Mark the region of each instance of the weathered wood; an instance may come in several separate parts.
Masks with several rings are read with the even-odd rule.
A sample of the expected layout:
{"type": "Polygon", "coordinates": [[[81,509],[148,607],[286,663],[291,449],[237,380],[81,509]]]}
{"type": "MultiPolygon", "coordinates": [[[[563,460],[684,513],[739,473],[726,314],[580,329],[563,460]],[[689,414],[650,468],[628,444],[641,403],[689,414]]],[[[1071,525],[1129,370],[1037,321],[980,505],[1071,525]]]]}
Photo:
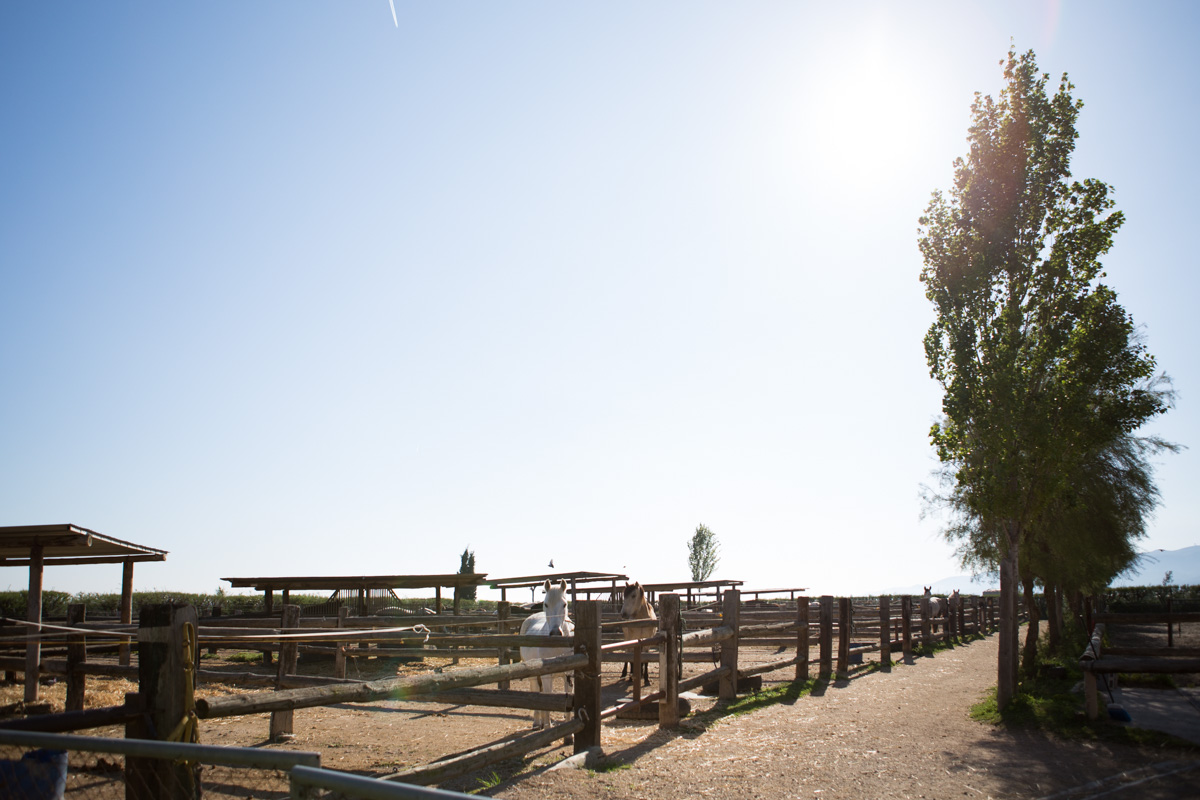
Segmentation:
{"type": "MultiPolygon", "coordinates": [[[[277,742],[294,740],[294,712],[290,708],[272,712],[270,720],[268,741],[277,742]]],[[[293,640],[282,641],[278,662],[276,680],[276,689],[282,689],[285,677],[296,672],[298,660],[298,644],[293,640]]],[[[297,627],[300,617],[300,606],[286,602],[286,596],[281,612],[281,627],[286,628],[297,627]]],[[[284,589],[285,596],[289,590],[284,589]]]]}
{"type": "MultiPolygon", "coordinates": [[[[334,669],[335,677],[344,679],[346,676],[346,649],[349,643],[345,641],[336,641],[335,660],[334,669]]],[[[351,610],[345,606],[340,606],[338,610],[337,628],[345,628],[351,610]]]]}
{"type": "MultiPolygon", "coordinates": [[[[74,634],[69,640],[67,651],[67,680],[65,708],[66,712],[82,711],[85,706],[86,675],[78,668],[86,659],[86,637],[74,634]]],[[[73,627],[85,622],[86,610],[84,604],[68,604],[67,626],[73,627]]]]}
{"type": "Polygon", "coordinates": [[[588,658],[587,662],[576,669],[574,677],[573,706],[575,719],[583,721],[584,726],[574,737],[574,752],[578,753],[601,744],[601,626],[602,605],[600,601],[578,601],[575,606],[575,652],[585,654],[588,658]]]}
{"type": "Polygon", "coordinates": [[[794,656],[793,657],[757,665],[750,668],[745,668],[739,667],[738,674],[740,678],[750,677],[763,674],[785,668],[797,664],[800,659],[794,656]]]}
{"type": "MultiPolygon", "coordinates": [[[[497,631],[499,635],[505,635],[508,631],[508,620],[511,615],[511,603],[507,601],[500,601],[497,605],[497,631]]],[[[505,666],[511,662],[511,656],[509,648],[500,648],[498,655],[498,666],[505,666]]],[[[502,690],[508,690],[510,687],[510,681],[501,681],[498,687],[502,690]]]]}
{"type": "Polygon", "coordinates": [[[1110,613],[1106,612],[1093,614],[1095,622],[1114,623],[1146,623],[1189,622],[1200,622],[1200,612],[1177,612],[1169,613],[1165,612],[1129,613],[1110,613]]]}
{"type": "Polygon", "coordinates": [[[797,599],[796,623],[797,633],[797,651],[795,680],[800,681],[808,680],[809,676],[809,617],[810,611],[809,598],[802,596],[797,599]]]}
{"type": "MultiPolygon", "coordinates": [[[[144,714],[146,710],[137,704],[131,705],[125,705],[84,710],[76,710],[53,714],[30,716],[22,719],[0,722],[0,729],[44,732],[49,733],[62,733],[123,724],[144,714]]],[[[137,698],[137,694],[131,693],[126,698],[137,698]]]]}
{"type": "Polygon", "coordinates": [[[720,662],[721,667],[730,669],[730,673],[721,679],[719,685],[719,698],[728,700],[736,698],[738,665],[740,594],[736,588],[725,589],[722,599],[722,626],[733,629],[733,636],[721,643],[720,662]]]}
{"type": "MultiPolygon", "coordinates": [[[[168,604],[143,606],[139,616],[138,644],[139,654],[139,694],[149,712],[149,721],[157,739],[196,742],[196,726],[184,727],[192,708],[192,675],[195,642],[194,631],[198,619],[194,608],[190,605],[168,604]]],[[[126,800],[191,800],[199,795],[199,765],[140,758],[126,758],[126,800]]],[[[144,728],[138,738],[150,738],[144,728]]],[[[132,721],[125,731],[136,730],[132,721]]]]}
{"type": "Polygon", "coordinates": [[[932,631],[931,606],[930,598],[923,596],[920,600],[920,604],[919,608],[921,629],[921,643],[924,645],[931,641],[932,631]]]}
{"type": "Polygon", "coordinates": [[[911,596],[901,596],[901,603],[902,648],[904,661],[911,660],[912,654],[912,600],[911,596]]]}
{"type": "Polygon", "coordinates": [[[891,623],[890,596],[879,596],[879,637],[881,665],[885,670],[890,669],[891,661],[891,623]]]}
{"type": "Polygon", "coordinates": [[[478,770],[491,764],[510,759],[569,736],[579,734],[585,724],[576,718],[557,726],[485,747],[425,766],[383,776],[381,780],[401,782],[420,785],[439,783],[478,770]]]}
{"type": "MultiPolygon", "coordinates": [[[[44,546],[36,541],[30,548],[30,562],[29,569],[26,620],[40,627],[42,612],[42,596],[44,557],[44,546]]],[[[37,702],[39,695],[39,667],[41,658],[40,642],[36,637],[26,644],[25,668],[24,703],[29,704],[37,702]]],[[[40,632],[40,628],[36,627],[31,629],[35,634],[40,632]]]]}
{"type": "Polygon", "coordinates": [[[695,647],[722,642],[731,639],[734,635],[734,628],[725,625],[721,625],[714,628],[684,634],[681,638],[682,647],[695,647]]]}
{"type": "Polygon", "coordinates": [[[1200,658],[1159,658],[1124,656],[1111,656],[1105,655],[1099,659],[1088,661],[1081,661],[1080,666],[1085,672],[1100,673],[1153,673],[1157,674],[1180,673],[1200,673],[1200,658]]]}
{"type": "Polygon", "coordinates": [[[429,674],[406,676],[351,685],[341,685],[198,699],[197,710],[201,719],[250,714],[289,708],[294,709],[340,703],[402,698],[410,695],[431,693],[493,683],[503,679],[514,680],[573,670],[587,664],[590,658],[585,655],[574,654],[548,659],[536,659],[503,666],[462,669],[429,674]]]}
{"type": "Polygon", "coordinates": [[[682,693],[714,682],[718,682],[727,678],[733,671],[726,667],[721,667],[700,675],[678,682],[678,692],[682,693]]]}
{"type": "Polygon", "coordinates": [[[659,684],[662,698],[659,702],[658,715],[660,729],[671,729],[677,727],[679,723],[678,695],[679,691],[679,652],[678,623],[680,616],[680,599],[677,594],[667,593],[659,597],[660,608],[658,620],[658,632],[665,639],[659,650],[659,684]]]}
{"type": "Polygon", "coordinates": [[[839,598],[839,635],[837,665],[836,677],[840,680],[847,679],[849,675],[849,658],[851,635],[851,598],[839,598]]]}
{"type": "Polygon", "coordinates": [[[828,679],[832,672],[833,597],[828,595],[822,595],[819,600],[819,678],[828,679]]]}
{"type": "MultiPolygon", "coordinates": [[[[132,605],[134,562],[126,559],[123,563],[122,574],[122,583],[119,614],[120,623],[127,625],[132,625],[132,605]]],[[[131,654],[130,639],[122,639],[119,649],[118,658],[118,664],[122,666],[130,666],[131,660],[131,654]]]]}

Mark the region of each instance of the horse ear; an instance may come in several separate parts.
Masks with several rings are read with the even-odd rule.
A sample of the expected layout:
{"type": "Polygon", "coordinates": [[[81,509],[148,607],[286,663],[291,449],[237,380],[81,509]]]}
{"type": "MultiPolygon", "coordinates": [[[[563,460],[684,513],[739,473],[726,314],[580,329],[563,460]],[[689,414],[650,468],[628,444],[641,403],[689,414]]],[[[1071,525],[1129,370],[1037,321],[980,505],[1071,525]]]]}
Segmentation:
{"type": "Polygon", "coordinates": [[[559,588],[564,591],[567,589],[567,585],[564,578],[559,583],[559,588]]]}
{"type": "Polygon", "coordinates": [[[545,592],[549,592],[551,588],[551,584],[549,579],[546,579],[543,588],[545,592]]]}

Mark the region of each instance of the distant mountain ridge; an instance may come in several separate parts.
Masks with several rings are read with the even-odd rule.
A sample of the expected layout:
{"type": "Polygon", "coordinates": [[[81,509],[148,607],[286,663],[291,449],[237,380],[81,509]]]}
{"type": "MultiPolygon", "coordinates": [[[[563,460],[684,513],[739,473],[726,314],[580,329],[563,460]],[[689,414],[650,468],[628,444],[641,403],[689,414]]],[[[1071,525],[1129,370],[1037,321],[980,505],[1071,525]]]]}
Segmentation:
{"type": "MultiPolygon", "coordinates": [[[[1158,550],[1141,553],[1136,569],[1112,581],[1113,587],[1161,585],[1167,572],[1171,572],[1172,585],[1200,585],[1200,544],[1175,550],[1158,550]]],[[[936,595],[946,595],[956,589],[965,594],[977,594],[989,589],[999,589],[998,574],[980,576],[978,580],[969,575],[961,575],[944,578],[932,583],[932,592],[936,595]]],[[[921,595],[924,590],[924,584],[886,588],[883,593],[891,595],[921,595]]]]}

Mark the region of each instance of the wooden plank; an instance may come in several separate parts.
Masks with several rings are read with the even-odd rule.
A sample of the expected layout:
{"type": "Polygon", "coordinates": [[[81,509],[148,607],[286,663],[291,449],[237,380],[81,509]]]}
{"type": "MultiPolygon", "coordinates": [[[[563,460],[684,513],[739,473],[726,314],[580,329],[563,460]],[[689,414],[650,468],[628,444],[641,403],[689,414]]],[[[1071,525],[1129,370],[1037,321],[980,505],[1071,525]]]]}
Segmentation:
{"type": "Polygon", "coordinates": [[[588,663],[588,656],[575,654],[547,659],[536,659],[506,666],[463,669],[374,681],[355,685],[342,685],[198,699],[196,703],[198,715],[203,719],[250,714],[289,708],[294,709],[339,703],[402,698],[409,695],[422,694],[494,683],[502,679],[514,680],[573,670],[588,663]]]}
{"type": "Polygon", "coordinates": [[[580,732],[585,725],[582,721],[575,719],[542,731],[526,734],[516,739],[504,741],[422,767],[382,776],[381,780],[423,785],[442,782],[474,771],[495,763],[518,756],[580,732]]]}
{"type": "Polygon", "coordinates": [[[738,589],[730,588],[723,593],[722,626],[733,629],[734,635],[721,644],[720,661],[721,667],[730,669],[730,673],[721,679],[719,685],[719,697],[726,700],[735,698],[737,693],[738,655],[738,642],[740,599],[738,589]]]}
{"type": "MultiPolygon", "coordinates": [[[[86,637],[74,636],[69,641],[67,651],[67,685],[65,707],[66,712],[83,711],[85,704],[86,675],[78,669],[79,665],[86,661],[86,637]]],[[[75,627],[84,621],[86,612],[84,604],[68,604],[67,626],[75,627]]]]}
{"type": "Polygon", "coordinates": [[[849,678],[849,658],[851,634],[851,598],[839,598],[839,631],[838,652],[836,674],[837,679],[841,680],[849,678]]]}
{"type": "Polygon", "coordinates": [[[832,672],[832,656],[833,596],[824,595],[820,597],[819,624],[819,677],[826,680],[832,672]]]}
{"type": "MultiPolygon", "coordinates": [[[[41,544],[33,544],[30,549],[30,562],[29,571],[26,620],[40,626],[42,614],[43,556],[43,548],[41,544]]],[[[24,703],[29,704],[36,702],[39,696],[39,688],[40,642],[35,639],[26,645],[24,703]]],[[[39,628],[33,628],[34,632],[38,632],[39,628]]]]}
{"type": "Polygon", "coordinates": [[[1085,672],[1100,673],[1114,673],[1118,672],[1163,674],[1170,673],[1200,673],[1200,658],[1155,658],[1124,656],[1112,656],[1104,655],[1100,659],[1080,661],[1080,666],[1085,672]]]}
{"type": "MultiPolygon", "coordinates": [[[[290,709],[282,709],[271,713],[268,740],[276,743],[294,740],[294,711],[290,709]]],[[[285,677],[296,672],[298,657],[298,644],[293,640],[282,642],[278,663],[276,679],[276,688],[282,688],[285,677]]],[[[286,628],[296,627],[300,618],[300,606],[293,604],[288,604],[285,599],[281,614],[281,626],[286,628]]]]}
{"type": "Polygon", "coordinates": [[[797,654],[795,680],[800,681],[808,680],[809,676],[809,620],[810,608],[808,598],[803,596],[797,599],[797,654]]]}
{"type": "Polygon", "coordinates": [[[574,677],[573,706],[575,719],[584,721],[584,727],[575,735],[574,753],[601,746],[601,672],[602,668],[600,644],[601,640],[601,601],[578,601],[575,605],[576,622],[575,647],[576,653],[582,652],[588,656],[588,662],[576,669],[574,677]]]}

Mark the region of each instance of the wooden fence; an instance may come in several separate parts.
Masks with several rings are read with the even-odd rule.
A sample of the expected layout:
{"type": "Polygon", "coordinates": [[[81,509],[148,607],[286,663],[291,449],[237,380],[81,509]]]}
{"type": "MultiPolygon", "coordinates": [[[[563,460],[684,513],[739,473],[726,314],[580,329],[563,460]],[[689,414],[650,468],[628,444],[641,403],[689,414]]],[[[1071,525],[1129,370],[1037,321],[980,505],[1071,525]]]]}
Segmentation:
{"type": "Polygon", "coordinates": [[[1099,682],[1104,681],[1109,690],[1115,688],[1117,673],[1132,673],[1177,674],[1200,673],[1200,648],[1175,647],[1173,626],[1185,622],[1191,623],[1200,622],[1200,612],[1173,612],[1169,609],[1163,612],[1147,613],[1097,613],[1093,615],[1094,625],[1089,643],[1080,657],[1080,666],[1084,673],[1085,704],[1087,716],[1093,720],[1099,715],[1099,682]],[[1108,625],[1139,624],[1166,624],[1167,646],[1131,648],[1102,647],[1108,625]]]}
{"type": "MultiPolygon", "coordinates": [[[[811,653],[815,645],[817,677],[846,679],[865,652],[877,652],[887,666],[896,653],[910,659],[916,646],[996,629],[995,600],[966,597],[956,613],[934,619],[922,598],[884,596],[872,602],[827,596],[776,604],[741,604],[738,590],[725,591],[719,609],[682,611],[678,594],[660,594],[658,630],[642,640],[621,640],[621,620],[605,621],[601,601],[575,603],[576,635],[563,643],[572,653],[560,657],[514,663],[517,647],[546,645],[546,639],[510,633],[520,621],[506,602],[495,616],[350,617],[344,608],[336,620],[301,619],[297,606],[285,606],[278,620],[225,618],[196,619],[194,611],[144,611],[138,628],[85,623],[81,611],[65,632],[65,659],[45,658],[42,671],[68,675],[68,712],[0,725],[61,733],[125,721],[129,737],[145,737],[150,730],[162,736],[193,720],[271,712],[270,739],[285,739],[292,734],[296,710],[341,702],[401,699],[570,713],[568,722],[389,777],[413,783],[438,782],[572,736],[576,752],[601,744],[602,720],[656,707],[659,726],[670,729],[679,723],[679,694],[714,684],[719,698],[732,699],[758,676],[794,667],[794,680],[807,680],[812,670],[811,653]],[[495,666],[460,668],[374,681],[346,679],[346,659],[368,655],[495,659],[495,666]],[[250,672],[238,675],[198,668],[200,649],[218,647],[278,652],[276,675],[250,672]],[[83,711],[83,675],[139,675],[141,690],[119,707],[83,711]],[[87,639],[137,634],[138,667],[88,662],[87,639]],[[603,664],[616,661],[632,663],[632,699],[605,707],[602,701],[603,664]],[[268,684],[270,691],[196,700],[191,694],[196,680],[268,684]],[[563,694],[511,690],[512,681],[548,674],[571,675],[574,690],[563,694]],[[333,676],[302,676],[294,674],[299,652],[332,655],[333,676]],[[643,693],[641,661],[658,662],[657,690],[643,693]],[[713,668],[684,677],[683,665],[710,661],[713,668]],[[779,657],[757,662],[744,656],[773,648],[779,657]]],[[[24,663],[0,657],[0,666],[20,671],[24,663]]]]}

